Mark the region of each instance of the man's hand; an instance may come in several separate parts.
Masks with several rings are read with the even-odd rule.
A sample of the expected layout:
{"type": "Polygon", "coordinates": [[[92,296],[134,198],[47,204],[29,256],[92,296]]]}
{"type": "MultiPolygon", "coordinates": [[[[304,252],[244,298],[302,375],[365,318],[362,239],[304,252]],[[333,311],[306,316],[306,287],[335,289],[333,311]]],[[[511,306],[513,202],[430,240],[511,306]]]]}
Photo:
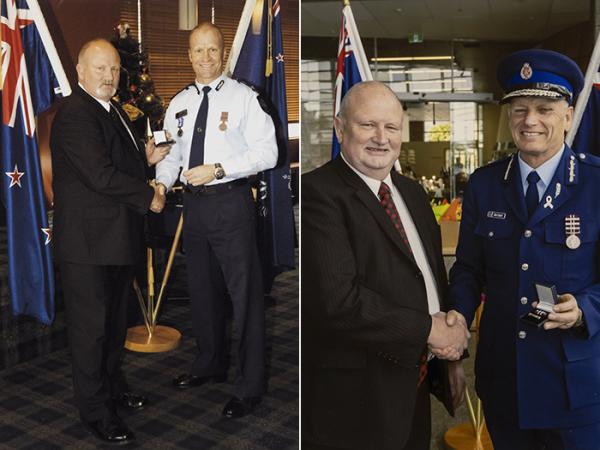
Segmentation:
{"type": "Polygon", "coordinates": [[[206,184],[216,179],[214,175],[215,169],[214,165],[202,165],[194,167],[182,173],[186,179],[188,183],[194,186],[198,186],[206,184]]]}
{"type": "Polygon", "coordinates": [[[449,361],[448,364],[448,370],[449,380],[453,403],[455,409],[463,402],[465,393],[465,388],[466,382],[464,369],[461,361],[449,361]]]}
{"type": "MultiPolygon", "coordinates": [[[[549,314],[547,322],[543,325],[546,330],[557,328],[562,329],[568,329],[573,327],[582,323],[582,311],[578,306],[576,298],[572,294],[568,294],[559,295],[558,298],[559,303],[553,306],[553,312],[549,314]]],[[[532,305],[535,307],[537,302],[532,305]]]]}
{"type": "Polygon", "coordinates": [[[160,213],[163,209],[165,205],[166,201],[166,190],[165,186],[161,183],[156,183],[155,181],[150,184],[154,189],[154,196],[150,206],[150,210],[155,213],[160,213]]]}
{"type": "MultiPolygon", "coordinates": [[[[156,146],[154,136],[146,143],[145,151],[148,165],[152,166],[163,160],[169,153],[172,145],[166,145],[156,146]]],[[[170,139],[171,135],[167,132],[167,138],[170,139]]]]}
{"type": "Polygon", "coordinates": [[[466,326],[466,322],[463,317],[460,321],[461,314],[454,311],[458,316],[448,319],[445,313],[441,312],[432,315],[432,326],[427,342],[432,353],[440,359],[457,360],[461,357],[468,344],[470,334],[466,326]]]}

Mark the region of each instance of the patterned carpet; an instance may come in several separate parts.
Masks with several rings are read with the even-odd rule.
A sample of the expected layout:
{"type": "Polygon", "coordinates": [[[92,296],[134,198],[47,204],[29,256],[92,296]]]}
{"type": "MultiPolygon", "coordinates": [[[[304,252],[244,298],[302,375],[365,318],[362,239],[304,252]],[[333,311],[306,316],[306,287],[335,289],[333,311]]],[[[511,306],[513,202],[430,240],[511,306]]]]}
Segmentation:
{"type": "MultiPolygon", "coordinates": [[[[191,330],[188,300],[171,298],[164,305],[160,324],[176,327],[182,332],[183,342],[178,349],[162,354],[141,354],[127,352],[124,369],[132,389],[148,396],[150,403],[143,411],[120,414],[136,435],[137,441],[131,448],[166,449],[198,449],[281,450],[298,448],[298,361],[298,270],[278,275],[271,296],[267,300],[268,392],[260,406],[251,414],[241,419],[229,420],[221,416],[222,408],[231,396],[231,385],[226,383],[179,391],[172,388],[170,379],[186,370],[194,355],[195,345],[191,330]]],[[[94,449],[103,447],[78,423],[78,414],[73,402],[69,353],[67,349],[61,349],[0,371],[0,449],[94,449]]],[[[173,274],[174,280],[183,279],[182,265],[177,263],[173,274]]],[[[229,378],[233,380],[233,366],[229,378]]]]}

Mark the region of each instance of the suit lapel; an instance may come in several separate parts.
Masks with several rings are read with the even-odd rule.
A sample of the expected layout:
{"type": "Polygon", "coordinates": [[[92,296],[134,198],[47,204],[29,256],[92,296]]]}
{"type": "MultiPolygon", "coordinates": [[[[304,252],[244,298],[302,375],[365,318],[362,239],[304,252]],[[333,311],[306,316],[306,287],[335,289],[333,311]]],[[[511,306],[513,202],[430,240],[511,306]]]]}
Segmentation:
{"type": "Polygon", "coordinates": [[[394,226],[391,220],[379,202],[377,198],[369,188],[351,168],[338,156],[333,162],[334,166],[344,180],[355,189],[355,194],[361,203],[363,203],[379,225],[383,231],[400,251],[410,260],[414,263],[414,259],[402,239],[400,235],[394,226]]]}
{"type": "Polygon", "coordinates": [[[129,120],[127,115],[120,105],[115,102],[111,101],[111,105],[116,109],[127,125],[127,128],[131,131],[132,135],[131,137],[128,132],[123,123],[119,124],[111,117],[109,112],[109,118],[115,127],[115,128],[123,138],[127,140],[127,142],[133,146],[132,137],[133,136],[136,145],[133,147],[136,151],[136,155],[140,157],[140,152],[144,151],[140,147],[139,140],[135,129],[129,120]]]}
{"type": "Polygon", "coordinates": [[[503,180],[504,184],[504,195],[507,202],[514,214],[521,223],[526,224],[528,220],[528,215],[525,200],[517,158],[518,158],[517,153],[513,153],[510,158],[507,167],[505,171],[503,180]]]}

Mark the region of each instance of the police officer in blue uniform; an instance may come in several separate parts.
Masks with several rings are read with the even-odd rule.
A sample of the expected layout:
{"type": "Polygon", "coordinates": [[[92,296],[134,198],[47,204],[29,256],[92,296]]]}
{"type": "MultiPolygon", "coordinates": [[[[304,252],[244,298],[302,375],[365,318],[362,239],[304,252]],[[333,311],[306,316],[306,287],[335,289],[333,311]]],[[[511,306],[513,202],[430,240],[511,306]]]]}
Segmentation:
{"type": "Polygon", "coordinates": [[[179,177],[184,186],[184,222],[183,231],[189,289],[191,298],[192,325],[198,348],[197,355],[189,371],[175,378],[172,383],[178,388],[198,387],[213,382],[224,382],[229,355],[226,340],[226,290],[232,300],[237,341],[234,395],[223,408],[224,417],[235,418],[246,415],[260,402],[266,386],[264,306],[261,271],[256,238],[255,206],[247,177],[275,166],[278,154],[273,120],[262,108],[255,91],[223,74],[224,41],[220,29],[209,23],[202,23],[190,32],[188,55],[197,79],[172,99],[165,117],[165,126],[175,140],[169,155],[156,166],[156,181],[170,189],[179,177]]]}
{"type": "Polygon", "coordinates": [[[583,76],[577,65],[562,54],[544,50],[524,50],[509,56],[499,64],[498,78],[506,94],[501,101],[508,103],[510,128],[518,151],[509,157],[480,168],[471,176],[465,193],[456,262],[450,272],[450,295],[453,309],[446,320],[472,322],[482,292],[486,293],[475,366],[477,392],[482,400],[488,429],[496,450],[547,449],[589,450],[600,448],[600,252],[600,196],[598,190],[600,159],[585,153],[576,153],[564,143],[565,133],[572,127],[573,101],[583,86],[583,76]],[[536,282],[555,286],[559,299],[545,322],[539,327],[520,319],[537,306],[536,282]]]}

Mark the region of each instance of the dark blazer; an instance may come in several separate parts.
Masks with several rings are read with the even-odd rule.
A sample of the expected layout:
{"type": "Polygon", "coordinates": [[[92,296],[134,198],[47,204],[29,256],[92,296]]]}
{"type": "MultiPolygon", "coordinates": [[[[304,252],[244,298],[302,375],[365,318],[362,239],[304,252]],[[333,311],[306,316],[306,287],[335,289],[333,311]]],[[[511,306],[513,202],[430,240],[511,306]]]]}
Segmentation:
{"type": "MultiPolygon", "coordinates": [[[[486,408],[486,415],[504,418],[510,415],[521,428],[537,429],[556,428],[574,428],[600,421],[600,197],[597,192],[600,175],[600,158],[590,154],[574,153],[567,145],[551,181],[535,211],[528,218],[517,153],[476,170],[471,176],[465,193],[456,262],[450,272],[451,287],[448,294],[452,304],[470,323],[480,302],[481,291],[485,288],[486,298],[479,330],[477,354],[475,363],[476,389],[486,408]],[[519,320],[531,310],[531,303],[538,299],[534,283],[554,284],[558,294],[571,293],[582,310],[585,324],[584,329],[544,330],[519,320]],[[567,225],[570,219],[578,219],[579,245],[573,248],[567,245],[568,230],[567,225]],[[543,395],[539,395],[539,387],[543,385],[543,395]]],[[[596,442],[585,448],[600,448],[596,442]]]]}
{"type": "MultiPolygon", "coordinates": [[[[141,252],[143,241],[143,214],[147,211],[152,200],[154,191],[145,181],[145,153],[142,146],[136,147],[126,130],[113,119],[100,103],[77,86],[72,95],[67,98],[54,119],[51,135],[53,174],[54,208],[53,238],[56,258],[60,261],[85,264],[120,265],[135,263],[141,252]]],[[[125,113],[121,110],[122,116],[127,120],[125,113]]]]}
{"type": "MultiPolygon", "coordinates": [[[[340,157],[302,177],[302,356],[302,436],[305,441],[320,445],[352,449],[402,449],[410,432],[417,390],[418,362],[425,347],[431,324],[423,276],[377,198],[340,157]]],[[[421,238],[442,299],[446,288],[446,274],[441,252],[440,231],[423,190],[418,184],[393,172],[392,179],[407,205],[421,238]]],[[[433,379],[451,412],[446,365],[436,362],[430,370],[442,375],[433,379]]]]}

